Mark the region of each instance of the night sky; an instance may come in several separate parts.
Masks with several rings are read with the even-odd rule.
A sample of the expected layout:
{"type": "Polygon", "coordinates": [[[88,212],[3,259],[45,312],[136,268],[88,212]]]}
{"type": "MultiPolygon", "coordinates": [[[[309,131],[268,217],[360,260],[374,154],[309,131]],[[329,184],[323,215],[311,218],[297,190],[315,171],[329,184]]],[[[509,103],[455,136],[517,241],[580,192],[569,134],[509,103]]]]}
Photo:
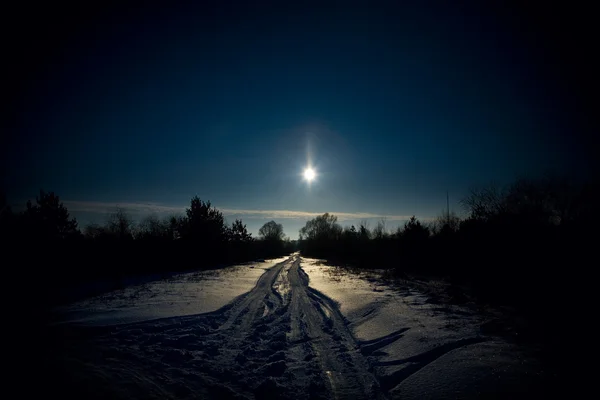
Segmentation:
{"type": "Polygon", "coordinates": [[[181,211],[195,194],[225,210],[228,220],[241,216],[254,233],[264,221],[275,217],[292,239],[311,213],[340,212],[344,224],[386,216],[391,226],[414,214],[423,219],[437,215],[445,206],[448,190],[453,210],[460,211],[458,200],[473,186],[551,171],[581,178],[595,169],[592,140],[597,130],[591,118],[598,86],[590,10],[506,5],[417,2],[321,2],[310,5],[306,2],[218,2],[178,7],[129,7],[104,2],[89,8],[62,7],[15,9],[3,35],[9,60],[4,94],[9,100],[3,161],[5,191],[11,204],[23,203],[42,189],[55,191],[83,225],[92,221],[101,222],[110,206],[124,205],[135,215],[154,211],[161,214],[181,211]],[[318,176],[310,185],[301,178],[302,171],[310,162],[318,176]]]}

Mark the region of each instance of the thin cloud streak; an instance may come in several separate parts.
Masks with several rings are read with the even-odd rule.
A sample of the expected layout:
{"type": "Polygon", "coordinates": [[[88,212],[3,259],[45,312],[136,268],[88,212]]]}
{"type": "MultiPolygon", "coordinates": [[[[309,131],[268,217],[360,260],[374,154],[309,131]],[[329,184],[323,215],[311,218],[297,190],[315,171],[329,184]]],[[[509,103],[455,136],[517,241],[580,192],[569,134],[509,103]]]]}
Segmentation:
{"type": "MultiPolygon", "coordinates": [[[[248,210],[222,209],[222,212],[226,215],[233,215],[244,216],[252,218],[266,218],[289,219],[309,219],[323,214],[326,212],[310,212],[286,210],[248,210]]],[[[407,220],[412,216],[388,215],[358,212],[354,213],[340,212],[328,212],[336,216],[337,216],[339,221],[350,220],[384,218],[391,221],[398,220],[407,220]]]]}
{"type": "MultiPolygon", "coordinates": [[[[133,203],[101,202],[79,201],[64,201],[65,206],[72,212],[81,213],[93,213],[104,214],[112,212],[118,207],[132,214],[180,214],[185,212],[186,206],[169,206],[153,203],[133,203]]],[[[263,210],[235,209],[221,208],[217,207],[225,216],[234,217],[256,218],[267,219],[309,219],[323,214],[326,212],[313,212],[289,210],[263,210]]],[[[389,215],[360,212],[351,213],[345,212],[328,212],[337,216],[339,221],[370,219],[379,219],[383,218],[388,221],[402,221],[410,219],[411,215],[389,215]]],[[[422,220],[428,220],[432,218],[427,218],[418,217],[422,220]]]]}
{"type": "Polygon", "coordinates": [[[168,206],[152,203],[123,203],[76,201],[64,201],[63,203],[70,211],[75,212],[98,213],[103,214],[111,212],[117,208],[121,208],[131,213],[140,214],[150,214],[155,213],[159,214],[174,213],[172,214],[182,213],[185,211],[185,207],[178,207],[168,206]]]}

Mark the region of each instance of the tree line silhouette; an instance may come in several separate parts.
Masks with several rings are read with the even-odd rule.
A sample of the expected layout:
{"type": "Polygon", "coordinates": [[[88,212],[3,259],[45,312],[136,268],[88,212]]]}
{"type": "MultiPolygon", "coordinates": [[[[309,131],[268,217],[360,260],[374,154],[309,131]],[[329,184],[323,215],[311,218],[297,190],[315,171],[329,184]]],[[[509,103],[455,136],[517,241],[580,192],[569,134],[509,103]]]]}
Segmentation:
{"type": "Polygon", "coordinates": [[[341,227],[335,215],[326,213],[308,221],[300,231],[298,242],[286,240],[282,225],[270,220],[260,228],[258,240],[252,237],[240,219],[227,224],[222,213],[209,203],[194,196],[184,214],[161,218],[151,214],[137,223],[122,209],[115,209],[104,225],[90,225],[81,230],[57,195],[41,191],[35,202],[28,201],[23,212],[13,212],[4,196],[0,196],[0,236],[8,271],[16,271],[37,276],[49,298],[60,299],[61,288],[80,282],[98,279],[118,279],[129,274],[164,273],[210,267],[288,254],[298,249],[306,256],[326,259],[332,263],[363,268],[385,268],[397,276],[439,277],[459,286],[468,286],[480,299],[511,305],[540,316],[559,306],[556,291],[563,291],[572,271],[584,271],[590,264],[587,259],[593,247],[599,216],[595,209],[600,187],[597,182],[577,183],[553,175],[540,178],[520,179],[505,187],[491,186],[471,190],[461,201],[466,215],[462,218],[447,209],[430,222],[421,222],[414,216],[402,226],[390,231],[382,219],[371,229],[365,221],[357,226],[341,227]]]}
{"type": "Polygon", "coordinates": [[[35,202],[28,201],[23,212],[15,212],[10,208],[4,195],[0,196],[0,238],[5,249],[4,260],[12,260],[16,265],[9,267],[23,275],[29,275],[42,284],[36,290],[45,292],[49,301],[56,302],[70,300],[63,289],[77,284],[102,279],[116,281],[129,275],[156,273],[160,274],[212,267],[284,255],[292,252],[294,243],[285,239],[282,225],[270,220],[260,230],[258,239],[253,238],[242,221],[237,219],[230,224],[226,223],[224,215],[208,201],[193,197],[184,215],[175,215],[163,218],[150,214],[137,223],[124,209],[118,208],[109,215],[105,225],[91,224],[80,230],[76,219],[71,217],[67,209],[55,193],[41,191],[35,202]]]}
{"type": "Polygon", "coordinates": [[[555,176],[548,175],[540,178],[521,178],[504,187],[494,185],[472,190],[460,201],[466,215],[462,218],[447,209],[430,222],[421,222],[414,216],[402,226],[392,231],[387,230],[384,219],[370,230],[366,221],[357,226],[341,227],[335,215],[326,213],[308,221],[300,231],[300,250],[304,256],[326,259],[330,262],[362,268],[385,268],[397,276],[404,277],[408,274],[425,279],[433,277],[446,279],[457,287],[468,287],[473,295],[483,301],[513,306],[524,312],[542,318],[556,311],[563,299],[558,293],[563,293],[571,275],[566,271],[584,271],[589,263],[586,258],[590,254],[599,224],[596,207],[600,186],[596,183],[577,183],[555,176]]]}

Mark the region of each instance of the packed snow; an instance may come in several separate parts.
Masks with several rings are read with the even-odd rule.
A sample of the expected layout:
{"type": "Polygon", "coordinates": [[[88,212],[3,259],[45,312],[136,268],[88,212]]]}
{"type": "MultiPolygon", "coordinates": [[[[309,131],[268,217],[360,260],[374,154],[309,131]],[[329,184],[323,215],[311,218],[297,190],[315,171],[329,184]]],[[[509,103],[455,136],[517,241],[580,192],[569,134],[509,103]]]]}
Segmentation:
{"type": "Polygon", "coordinates": [[[177,274],[167,279],[155,280],[132,285],[55,309],[55,322],[65,322],[86,325],[112,325],[150,320],[154,319],[199,314],[215,311],[239,296],[250,291],[264,272],[278,263],[288,259],[284,257],[212,270],[208,270],[177,274]]]}
{"type": "Polygon", "coordinates": [[[56,322],[48,330],[53,343],[50,359],[55,370],[54,389],[63,396],[102,398],[363,398],[425,398],[530,397],[543,376],[542,368],[528,352],[485,330],[490,317],[460,306],[432,304],[425,295],[407,285],[397,285],[386,282],[379,271],[354,273],[295,255],[286,258],[210,271],[182,274],[166,280],[137,285],[56,309],[56,322]],[[524,386],[532,389],[531,393],[523,392],[524,386]]]}
{"type": "Polygon", "coordinates": [[[522,349],[500,337],[485,334],[486,328],[495,322],[493,315],[476,312],[467,307],[447,304],[443,305],[430,302],[428,297],[407,285],[391,285],[382,279],[382,271],[361,271],[353,274],[342,268],[325,265],[318,260],[302,259],[302,264],[310,279],[310,286],[337,302],[364,354],[372,365],[382,387],[392,398],[435,398],[514,397],[523,392],[524,380],[533,390],[543,385],[544,369],[528,350],[522,349]]]}

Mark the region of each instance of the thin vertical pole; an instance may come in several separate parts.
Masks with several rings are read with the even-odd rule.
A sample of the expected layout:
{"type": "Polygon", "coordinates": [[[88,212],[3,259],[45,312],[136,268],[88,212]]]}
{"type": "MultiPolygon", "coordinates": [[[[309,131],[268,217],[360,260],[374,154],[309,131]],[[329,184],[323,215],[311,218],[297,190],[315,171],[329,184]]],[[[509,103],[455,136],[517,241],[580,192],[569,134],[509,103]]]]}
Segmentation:
{"type": "Polygon", "coordinates": [[[449,193],[447,190],[447,223],[449,226],[449,193]]]}

